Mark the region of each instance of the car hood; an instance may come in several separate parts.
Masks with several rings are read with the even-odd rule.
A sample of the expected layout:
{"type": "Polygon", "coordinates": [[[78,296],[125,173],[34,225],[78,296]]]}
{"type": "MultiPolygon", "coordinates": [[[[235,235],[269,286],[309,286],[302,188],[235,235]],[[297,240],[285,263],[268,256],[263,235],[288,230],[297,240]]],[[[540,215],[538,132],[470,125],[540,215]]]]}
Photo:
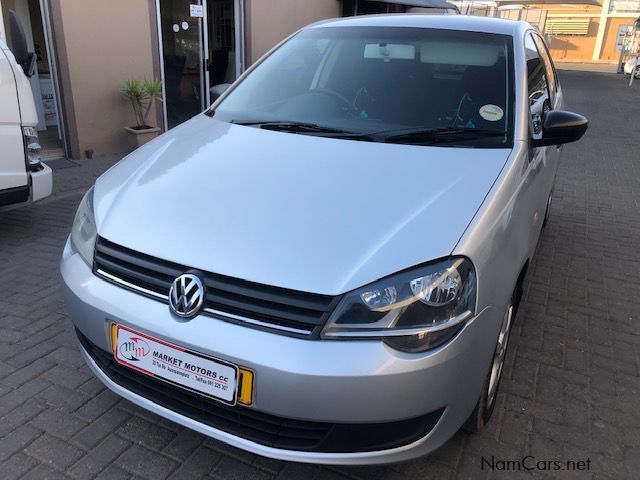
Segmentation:
{"type": "Polygon", "coordinates": [[[103,175],[96,183],[94,202],[99,235],[122,246],[185,266],[270,285],[322,294],[339,294],[398,271],[450,254],[487,194],[510,154],[510,149],[445,148],[374,143],[291,134],[229,124],[200,115],[135,151],[103,175]]]}

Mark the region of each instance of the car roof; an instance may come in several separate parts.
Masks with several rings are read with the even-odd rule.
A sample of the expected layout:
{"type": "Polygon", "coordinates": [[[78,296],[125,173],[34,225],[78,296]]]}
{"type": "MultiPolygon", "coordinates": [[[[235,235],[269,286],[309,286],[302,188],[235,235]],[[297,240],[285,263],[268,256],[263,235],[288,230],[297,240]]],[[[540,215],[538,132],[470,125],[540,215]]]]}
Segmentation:
{"type": "Polygon", "coordinates": [[[487,17],[455,15],[407,14],[379,14],[327,20],[312,24],[307,28],[330,27],[399,27],[432,28],[502,34],[513,36],[517,36],[517,32],[523,32],[534,27],[526,22],[509,20],[487,17]]]}

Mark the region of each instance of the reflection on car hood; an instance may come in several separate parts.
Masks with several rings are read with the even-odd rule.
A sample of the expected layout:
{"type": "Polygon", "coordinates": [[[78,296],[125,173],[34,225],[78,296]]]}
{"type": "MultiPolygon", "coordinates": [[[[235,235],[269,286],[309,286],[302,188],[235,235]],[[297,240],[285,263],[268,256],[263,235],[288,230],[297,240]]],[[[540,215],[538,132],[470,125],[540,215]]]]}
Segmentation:
{"type": "Polygon", "coordinates": [[[450,254],[506,162],[510,149],[443,148],[373,143],[267,131],[251,127],[233,125],[200,115],[134,152],[98,180],[95,191],[96,218],[100,235],[117,244],[186,266],[271,285],[324,294],[339,294],[403,269],[450,254]]]}

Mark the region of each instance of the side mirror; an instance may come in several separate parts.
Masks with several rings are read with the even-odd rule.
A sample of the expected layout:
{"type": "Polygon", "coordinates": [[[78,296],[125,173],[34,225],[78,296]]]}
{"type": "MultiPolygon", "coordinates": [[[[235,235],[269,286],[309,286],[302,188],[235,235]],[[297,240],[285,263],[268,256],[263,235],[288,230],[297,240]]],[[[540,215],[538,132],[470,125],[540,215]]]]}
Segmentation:
{"type": "Polygon", "coordinates": [[[559,145],[574,142],[580,139],[584,134],[588,128],[589,122],[584,116],[568,111],[553,110],[547,112],[544,116],[542,128],[542,137],[538,139],[532,139],[532,146],[539,147],[553,145],[559,145]]]}
{"type": "Polygon", "coordinates": [[[218,99],[231,85],[232,84],[227,83],[223,83],[213,86],[210,90],[210,99],[211,103],[212,103],[218,99]]]}
{"type": "Polygon", "coordinates": [[[23,25],[15,11],[9,10],[9,16],[10,32],[12,47],[12,51],[17,63],[22,67],[24,74],[28,77],[35,75],[36,61],[37,59],[34,53],[28,51],[27,40],[23,25]]]}

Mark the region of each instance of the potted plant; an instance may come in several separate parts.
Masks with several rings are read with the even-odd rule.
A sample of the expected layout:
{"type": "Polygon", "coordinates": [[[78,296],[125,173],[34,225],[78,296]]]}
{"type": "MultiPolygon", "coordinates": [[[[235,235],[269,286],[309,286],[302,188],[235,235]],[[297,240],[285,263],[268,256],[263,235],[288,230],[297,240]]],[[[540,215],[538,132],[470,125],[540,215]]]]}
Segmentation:
{"type": "Polygon", "coordinates": [[[129,135],[132,147],[136,148],[158,136],[161,128],[150,126],[147,120],[152,107],[156,101],[161,101],[162,97],[162,84],[160,81],[147,79],[141,80],[132,79],[124,82],[121,88],[121,92],[125,98],[129,100],[133,109],[137,124],[133,126],[125,128],[129,135]]]}

